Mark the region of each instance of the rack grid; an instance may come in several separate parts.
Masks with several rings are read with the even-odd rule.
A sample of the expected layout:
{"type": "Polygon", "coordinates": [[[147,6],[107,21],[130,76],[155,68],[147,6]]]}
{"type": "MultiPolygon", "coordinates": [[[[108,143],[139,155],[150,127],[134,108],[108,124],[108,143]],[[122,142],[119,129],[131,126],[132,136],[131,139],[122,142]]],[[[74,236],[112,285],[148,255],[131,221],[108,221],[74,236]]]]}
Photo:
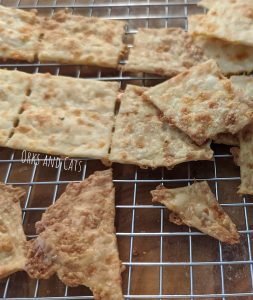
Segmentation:
{"type": "MultiPolygon", "coordinates": [[[[191,162],[180,165],[171,170],[160,168],[153,170],[143,170],[133,166],[113,164],[116,193],[116,227],[120,256],[127,269],[122,273],[125,299],[241,299],[245,300],[253,299],[253,274],[252,245],[253,223],[253,203],[250,196],[242,197],[238,196],[236,191],[240,181],[239,169],[234,165],[228,146],[212,145],[215,152],[214,160],[210,162],[191,162]],[[167,210],[161,205],[152,206],[150,191],[160,184],[170,187],[177,187],[189,184],[196,180],[204,180],[208,181],[218,200],[236,223],[241,234],[241,244],[234,246],[228,246],[216,241],[193,229],[169,223],[167,210]]],[[[126,41],[131,48],[132,37],[137,31],[137,27],[165,27],[178,26],[187,29],[187,18],[189,14],[203,11],[195,4],[199,1],[176,0],[120,0],[1,0],[0,4],[25,9],[36,8],[41,15],[52,15],[59,9],[68,7],[75,14],[125,20],[129,22],[126,32],[126,41]]],[[[45,155],[40,154],[39,164],[23,163],[22,151],[0,148],[0,180],[8,184],[23,186],[27,191],[26,198],[22,204],[24,229],[28,238],[35,237],[34,224],[49,205],[54,203],[69,182],[82,180],[97,170],[106,169],[98,160],[82,159],[82,172],[66,171],[63,159],[59,168],[46,167],[45,155]]],[[[32,280],[22,271],[0,281],[0,297],[8,299],[93,299],[91,292],[86,287],[70,288],[66,287],[55,277],[45,281],[32,280]]],[[[116,70],[108,70],[99,68],[75,65],[65,65],[50,63],[42,63],[38,61],[34,63],[0,62],[0,68],[16,69],[31,73],[42,73],[49,72],[55,75],[64,75],[83,78],[92,78],[102,80],[115,80],[120,82],[123,89],[127,83],[149,86],[161,82],[164,78],[142,74],[135,75],[116,70]]],[[[126,62],[122,59],[121,64],[126,62]]]]}

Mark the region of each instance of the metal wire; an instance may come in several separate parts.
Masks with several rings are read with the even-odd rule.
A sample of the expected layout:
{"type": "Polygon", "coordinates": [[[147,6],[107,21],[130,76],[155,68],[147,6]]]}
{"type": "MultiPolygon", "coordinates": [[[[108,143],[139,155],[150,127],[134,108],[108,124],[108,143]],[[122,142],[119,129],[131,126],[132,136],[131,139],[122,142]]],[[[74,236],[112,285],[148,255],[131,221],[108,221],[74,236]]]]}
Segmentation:
{"type": "MultiPolygon", "coordinates": [[[[218,200],[221,191],[220,184],[228,182],[235,182],[239,184],[240,175],[230,174],[222,177],[218,171],[220,159],[231,159],[231,154],[227,151],[215,152],[213,164],[214,172],[213,176],[202,175],[195,179],[192,173],[193,169],[191,163],[185,164],[188,174],[175,178],[165,175],[166,170],[162,167],[159,179],[151,170],[147,178],[142,178],[142,170],[135,168],[132,178],[114,178],[114,183],[123,188],[129,184],[132,188],[132,202],[128,204],[118,202],[116,206],[117,210],[131,211],[130,218],[130,226],[128,232],[117,230],[117,238],[129,238],[128,259],[122,263],[127,267],[124,279],[124,287],[125,299],[232,299],[253,299],[253,270],[252,247],[251,243],[253,231],[250,220],[249,211],[253,206],[244,196],[242,201],[220,203],[224,208],[243,209],[245,229],[240,228],[240,235],[246,238],[247,259],[228,259],[224,257],[222,243],[218,244],[217,260],[208,259],[204,261],[194,257],[194,247],[195,239],[202,239],[205,235],[190,229],[183,231],[178,228],[170,231],[166,230],[166,210],[162,205],[142,204],[138,202],[137,196],[142,184],[149,185],[151,190],[157,184],[174,185],[172,184],[183,185],[191,184],[194,180],[207,180],[210,184],[214,184],[215,193],[218,200]],[[206,268],[211,266],[219,268],[217,276],[221,288],[209,293],[206,291],[198,292],[195,286],[196,280],[195,267],[206,268]],[[159,268],[156,279],[158,285],[157,292],[152,294],[136,291],[133,277],[139,268],[159,268]],[[134,257],[134,247],[136,239],[140,237],[144,240],[151,237],[159,239],[158,261],[136,261],[134,257]],[[189,270],[189,286],[188,293],[181,291],[174,293],[166,292],[166,286],[171,286],[170,280],[164,275],[167,267],[173,268],[186,266],[189,270]],[[251,283],[245,289],[234,287],[233,291],[227,289],[225,268],[229,266],[249,267],[248,277],[251,283]],[[188,238],[188,259],[184,258],[178,261],[171,261],[166,258],[166,239],[183,238],[188,238]],[[145,211],[150,212],[159,211],[160,225],[157,232],[145,230],[140,232],[136,230],[138,211],[145,211]]],[[[75,14],[84,9],[87,16],[97,15],[98,9],[101,13],[101,17],[112,19],[121,19],[129,21],[129,25],[125,34],[130,35],[137,33],[137,25],[133,22],[142,22],[143,26],[152,27],[153,21],[158,21],[159,27],[162,21],[165,27],[171,26],[171,22],[181,22],[187,30],[187,17],[196,6],[196,1],[179,0],[175,1],[166,0],[158,2],[149,0],[138,2],[127,0],[118,1],[108,0],[101,1],[92,0],[88,1],[68,0],[63,1],[27,0],[6,1],[0,0],[0,4],[15,6],[25,9],[36,8],[40,14],[50,9],[51,16],[56,9],[68,7],[75,14]],[[153,13],[153,9],[160,8],[159,13],[153,13]]],[[[17,151],[10,151],[8,158],[0,151],[0,166],[6,166],[3,181],[7,184],[19,185],[27,188],[27,196],[22,209],[24,223],[28,215],[45,212],[44,204],[39,207],[33,207],[31,200],[34,189],[44,186],[53,188],[51,203],[56,201],[61,186],[73,181],[77,182],[85,178],[88,173],[93,160],[87,159],[81,159],[83,166],[81,178],[77,179],[66,179],[61,177],[63,172],[63,158],[53,180],[51,176],[48,180],[38,180],[36,176],[38,169],[37,165],[31,166],[31,177],[24,180],[20,174],[19,180],[11,178],[12,173],[22,161],[17,151]]],[[[82,294],[70,295],[69,288],[65,286],[61,296],[56,297],[53,290],[47,291],[47,296],[40,297],[41,284],[39,280],[35,281],[33,291],[26,295],[20,294],[18,288],[13,292],[11,286],[17,278],[13,275],[1,282],[4,286],[0,295],[4,299],[92,299],[94,297],[82,294]]],[[[77,77],[94,78],[101,80],[118,80],[121,84],[136,81],[144,83],[152,81],[155,85],[159,77],[148,75],[129,75],[121,70],[108,72],[98,68],[84,76],[83,67],[76,65],[69,65],[76,70],[71,76],[77,77]]],[[[42,63],[38,61],[34,63],[0,63],[0,68],[9,68],[32,72],[44,72],[44,68],[56,75],[60,75],[65,65],[54,63],[42,63]]],[[[27,234],[27,238],[35,238],[35,234],[27,234]]],[[[46,159],[38,159],[39,164],[46,159]]],[[[124,64],[127,60],[122,60],[120,64],[124,64]]],[[[48,288],[52,288],[49,284],[48,288]]]]}

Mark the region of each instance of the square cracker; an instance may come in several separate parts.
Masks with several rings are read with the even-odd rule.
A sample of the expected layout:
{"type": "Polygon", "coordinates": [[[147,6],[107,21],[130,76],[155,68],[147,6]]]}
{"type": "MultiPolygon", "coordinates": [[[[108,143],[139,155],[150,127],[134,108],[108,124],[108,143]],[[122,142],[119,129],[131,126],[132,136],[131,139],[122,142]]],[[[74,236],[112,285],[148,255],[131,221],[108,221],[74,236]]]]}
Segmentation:
{"type": "Polygon", "coordinates": [[[15,123],[18,119],[19,113],[21,111],[23,102],[26,100],[29,87],[30,83],[30,75],[22,72],[16,71],[0,70],[0,145],[5,146],[8,138],[12,131],[15,123]]]}
{"type": "Polygon", "coordinates": [[[172,167],[183,162],[195,160],[210,160],[213,154],[208,144],[204,145],[200,147],[193,143],[190,138],[178,129],[170,127],[167,123],[163,122],[159,119],[159,111],[150,103],[143,101],[141,94],[148,89],[146,88],[128,85],[122,97],[120,109],[116,118],[115,127],[112,140],[111,151],[109,158],[112,162],[131,164],[138,165],[142,167],[151,167],[153,168],[161,166],[172,167]]]}
{"type": "Polygon", "coordinates": [[[20,199],[24,196],[25,192],[22,188],[14,187],[0,183],[0,279],[5,277],[17,271],[24,270],[26,262],[26,238],[23,230],[22,223],[22,211],[20,205],[20,199]]]}
{"type": "Polygon", "coordinates": [[[134,38],[134,46],[131,48],[129,57],[127,63],[124,67],[124,70],[135,72],[144,72],[167,76],[173,76],[188,69],[202,61],[206,60],[201,49],[196,44],[191,36],[181,28],[171,28],[155,29],[139,28],[137,33],[134,38]]]}
{"type": "Polygon", "coordinates": [[[143,97],[151,102],[162,111],[166,120],[172,125],[176,126],[190,136],[196,143],[200,145],[210,138],[214,138],[217,134],[229,132],[235,134],[253,120],[253,101],[234,88],[230,80],[223,76],[214,60],[208,61],[193,67],[189,70],[182,73],[175,77],[144,92],[143,97]]]}
{"type": "Polygon", "coordinates": [[[211,8],[206,15],[195,15],[189,16],[189,32],[195,34],[199,34],[219,38],[232,43],[248,45],[249,46],[253,46],[253,4],[252,0],[225,0],[221,1],[216,1],[212,4],[210,4],[210,1],[203,1],[202,5],[211,8]]]}
{"type": "Polygon", "coordinates": [[[107,20],[99,18],[88,17],[73,15],[64,11],[59,11],[51,18],[45,18],[43,24],[43,37],[41,42],[38,56],[40,61],[46,62],[48,61],[64,63],[84,64],[115,68],[118,64],[119,59],[125,50],[125,46],[123,43],[122,39],[125,32],[125,23],[121,21],[107,20]]]}
{"type": "Polygon", "coordinates": [[[15,130],[13,135],[8,141],[7,146],[16,149],[24,149],[37,152],[59,155],[78,157],[86,157],[102,159],[107,157],[108,151],[110,146],[112,130],[114,123],[114,109],[118,92],[119,84],[108,82],[99,82],[95,80],[75,79],[54,76],[48,74],[44,75],[36,75],[32,77],[31,93],[24,106],[24,111],[19,118],[19,123],[15,130]]]}
{"type": "Polygon", "coordinates": [[[37,53],[40,34],[40,23],[39,19],[36,14],[36,11],[26,11],[19,9],[11,8],[0,6],[0,59],[7,60],[7,59],[20,60],[25,60],[31,62],[33,62],[37,53]]]}
{"type": "Polygon", "coordinates": [[[235,225],[219,204],[206,181],[201,182],[196,182],[189,186],[172,189],[168,189],[158,185],[157,190],[151,191],[153,202],[159,202],[165,205],[172,212],[169,217],[170,221],[178,225],[185,224],[191,227],[194,227],[203,232],[223,242],[231,244],[238,243],[240,237],[235,225]]]}

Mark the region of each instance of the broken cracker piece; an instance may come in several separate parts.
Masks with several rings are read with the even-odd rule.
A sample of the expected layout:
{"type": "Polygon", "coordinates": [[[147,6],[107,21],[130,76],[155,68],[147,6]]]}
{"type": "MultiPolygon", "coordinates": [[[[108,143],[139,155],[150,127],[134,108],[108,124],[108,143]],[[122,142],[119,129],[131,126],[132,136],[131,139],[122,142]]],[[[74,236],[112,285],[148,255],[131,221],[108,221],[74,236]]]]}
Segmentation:
{"type": "Polygon", "coordinates": [[[223,242],[230,244],[238,243],[240,237],[235,225],[230,218],[224,211],[215,198],[207,182],[203,181],[204,182],[196,182],[189,186],[172,189],[167,189],[161,186],[151,192],[153,202],[159,202],[165,205],[172,213],[170,216],[170,221],[178,225],[185,224],[191,227],[194,227],[203,232],[223,242]]]}
{"type": "Polygon", "coordinates": [[[143,94],[144,99],[150,101],[162,111],[165,120],[177,127],[190,136],[190,138],[200,145],[210,138],[214,138],[217,134],[229,132],[235,134],[253,120],[253,101],[238,90],[234,88],[232,82],[223,76],[214,60],[209,60],[190,69],[180,74],[175,77],[147,90],[143,94]]]}
{"type": "Polygon", "coordinates": [[[67,186],[65,191],[56,202],[56,203],[49,207],[43,215],[41,221],[36,223],[36,231],[39,235],[36,239],[29,242],[28,262],[26,268],[27,271],[32,278],[41,278],[45,279],[56,273],[61,281],[68,286],[73,286],[84,285],[90,288],[93,292],[95,299],[122,300],[121,275],[122,268],[118,252],[114,225],[115,211],[115,192],[113,187],[111,170],[96,172],[80,183],[72,183],[67,186]]]}
{"type": "Polygon", "coordinates": [[[26,238],[23,230],[22,223],[22,213],[20,205],[20,200],[25,194],[25,190],[18,187],[14,187],[0,183],[0,278],[3,278],[17,271],[24,270],[26,262],[26,238]]]}

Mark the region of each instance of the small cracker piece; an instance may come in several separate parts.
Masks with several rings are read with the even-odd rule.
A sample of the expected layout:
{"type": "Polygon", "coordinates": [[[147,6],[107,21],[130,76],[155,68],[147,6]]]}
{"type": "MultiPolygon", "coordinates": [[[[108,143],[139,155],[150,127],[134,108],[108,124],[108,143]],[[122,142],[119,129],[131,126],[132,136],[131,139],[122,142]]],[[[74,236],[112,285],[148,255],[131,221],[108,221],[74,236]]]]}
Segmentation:
{"type": "Polygon", "coordinates": [[[176,128],[170,127],[166,122],[162,122],[159,117],[159,111],[150,103],[144,101],[141,94],[148,89],[131,85],[128,85],[121,99],[121,104],[119,112],[116,118],[115,127],[112,140],[111,151],[109,158],[112,162],[124,163],[137,165],[141,167],[150,167],[155,168],[161,166],[172,167],[183,162],[195,160],[211,160],[213,153],[210,147],[210,142],[200,147],[195,144],[189,137],[176,128]]]}
{"type": "Polygon", "coordinates": [[[173,76],[178,74],[203,61],[208,60],[204,57],[202,49],[198,47],[191,36],[181,28],[169,28],[155,29],[139,28],[137,33],[134,38],[134,46],[131,48],[129,57],[127,63],[124,67],[124,71],[141,72],[151,73],[165,76],[173,76]]]}
{"type": "Polygon", "coordinates": [[[150,101],[161,110],[166,120],[172,125],[176,126],[187,134],[199,145],[200,145],[210,138],[214,138],[217,134],[229,132],[235,134],[253,120],[253,102],[238,90],[234,88],[230,80],[225,78],[222,74],[214,60],[210,60],[192,68],[165,82],[149,89],[142,95],[146,100],[150,101]]]}
{"type": "Polygon", "coordinates": [[[86,285],[93,291],[94,299],[122,300],[121,275],[122,267],[118,252],[114,225],[115,211],[115,192],[113,187],[111,170],[104,170],[106,171],[96,172],[88,178],[80,183],[72,183],[67,186],[65,191],[56,202],[55,204],[50,206],[43,215],[41,221],[36,223],[36,231],[39,235],[36,239],[29,242],[28,262],[26,268],[29,275],[33,278],[47,279],[56,272],[61,281],[68,286],[86,285]]]}
{"type": "Polygon", "coordinates": [[[198,35],[194,36],[194,40],[199,47],[201,48],[205,56],[216,61],[223,74],[236,74],[244,72],[249,73],[253,70],[253,47],[247,46],[245,45],[235,44],[219,39],[198,35]]]}
{"type": "Polygon", "coordinates": [[[0,279],[5,277],[17,271],[24,270],[26,262],[26,238],[23,230],[22,223],[22,213],[20,205],[20,200],[24,195],[26,191],[21,188],[14,187],[0,183],[0,279]]]}
{"type": "Polygon", "coordinates": [[[125,49],[122,39],[125,32],[125,22],[92,17],[86,17],[78,15],[72,15],[64,11],[59,11],[51,18],[45,18],[42,24],[43,28],[43,37],[40,43],[39,53],[38,56],[40,61],[45,62],[51,61],[54,62],[81,64],[94,65],[114,68],[118,66],[118,61],[125,49]]]}
{"type": "Polygon", "coordinates": [[[252,0],[226,0],[222,1],[215,1],[215,3],[209,5],[206,0],[206,6],[211,8],[206,15],[193,15],[188,17],[189,31],[190,33],[212,37],[219,38],[226,41],[238,44],[253,46],[253,4],[252,0]]]}
{"type": "Polygon", "coordinates": [[[34,61],[37,51],[39,42],[40,32],[40,21],[35,10],[30,11],[26,11],[19,9],[12,8],[8,7],[0,6],[0,59],[5,60],[9,59],[18,60],[25,60],[30,62],[34,61]]]}
{"type": "Polygon", "coordinates": [[[16,149],[24,149],[36,152],[76,157],[86,157],[102,159],[107,157],[111,141],[112,130],[114,123],[114,109],[118,92],[119,83],[101,82],[94,80],[75,79],[45,74],[47,75],[35,75],[32,77],[31,94],[24,106],[24,112],[19,116],[20,121],[14,132],[13,136],[7,141],[7,146],[16,149]]]}
{"type": "Polygon", "coordinates": [[[19,113],[22,108],[22,104],[27,98],[27,93],[29,88],[30,82],[30,75],[22,72],[16,71],[0,70],[0,146],[6,146],[6,143],[14,127],[15,122],[18,120],[19,113]]]}
{"type": "Polygon", "coordinates": [[[172,189],[167,189],[163,187],[159,187],[155,190],[151,192],[153,202],[159,202],[165,205],[168,209],[172,211],[170,215],[170,221],[178,225],[185,224],[191,227],[194,227],[203,232],[223,242],[230,244],[238,243],[240,237],[235,225],[230,218],[224,211],[215,198],[207,182],[203,181],[204,182],[196,182],[190,186],[183,187],[172,189]]]}

